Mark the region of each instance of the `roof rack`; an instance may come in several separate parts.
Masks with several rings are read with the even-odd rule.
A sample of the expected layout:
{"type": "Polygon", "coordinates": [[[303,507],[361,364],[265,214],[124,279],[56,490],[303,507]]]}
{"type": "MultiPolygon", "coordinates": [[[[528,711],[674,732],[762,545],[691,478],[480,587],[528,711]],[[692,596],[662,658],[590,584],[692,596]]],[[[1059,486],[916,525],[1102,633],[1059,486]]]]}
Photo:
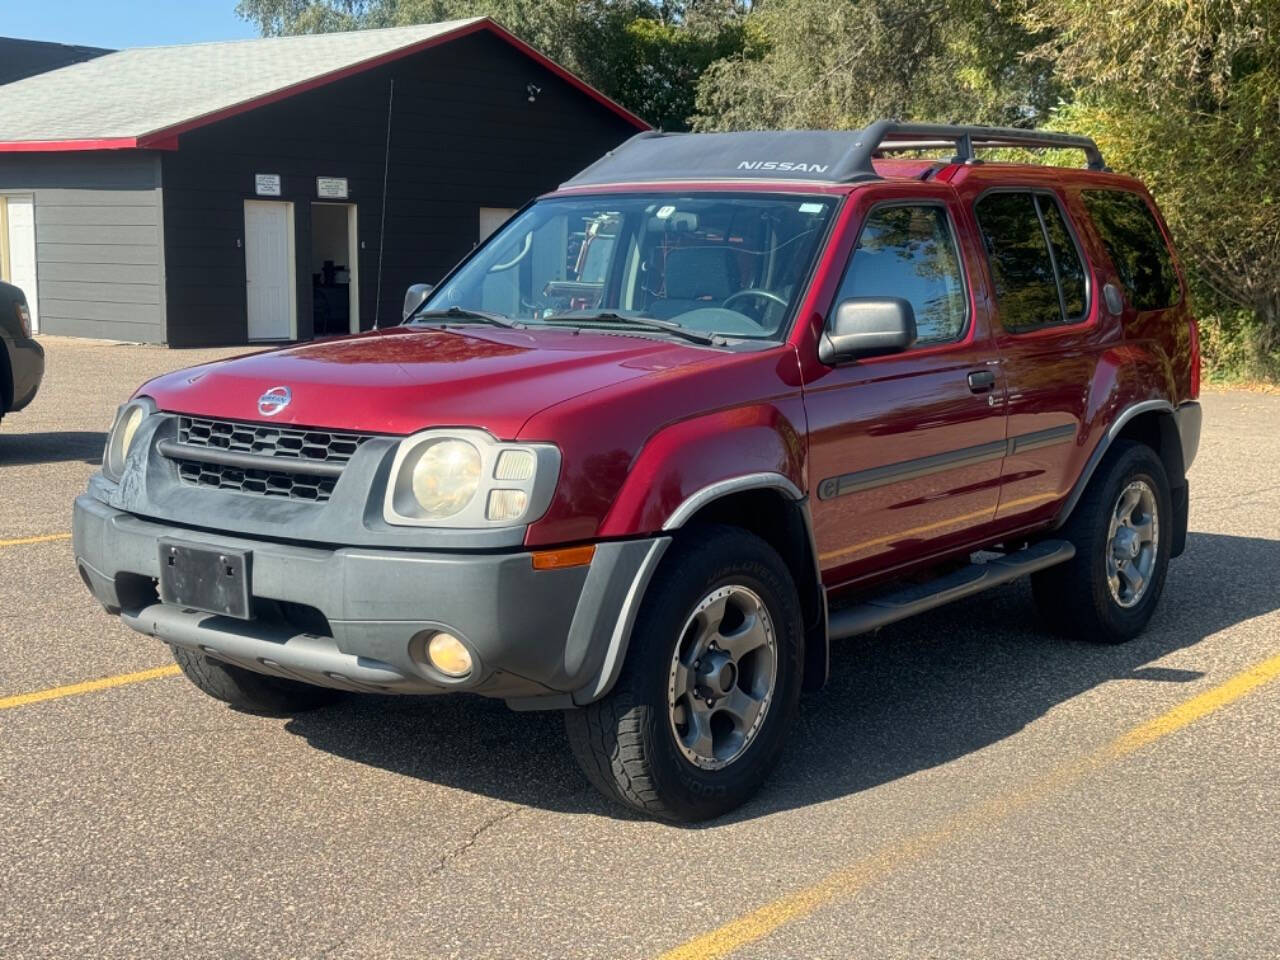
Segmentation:
{"type": "Polygon", "coordinates": [[[878,143],[865,158],[859,156],[864,170],[869,165],[870,157],[908,149],[936,149],[954,146],[956,152],[951,163],[972,163],[977,161],[975,150],[1006,147],[1064,149],[1076,149],[1084,151],[1088,169],[1102,171],[1108,170],[1094,139],[1085,136],[1015,128],[966,125],[911,123],[883,119],[865,128],[859,148],[865,150],[867,144],[878,143]]]}
{"type": "Polygon", "coordinates": [[[890,153],[915,149],[954,149],[953,163],[978,163],[978,149],[1009,147],[1075,149],[1084,151],[1089,170],[1107,171],[1101,154],[1093,140],[1084,136],[1010,128],[914,123],[883,119],[861,130],[831,131],[753,131],[691,134],[648,131],[635,135],[566,182],[565,187],[626,183],[720,180],[793,180],[839,184],[880,178],[872,160],[890,153]]]}

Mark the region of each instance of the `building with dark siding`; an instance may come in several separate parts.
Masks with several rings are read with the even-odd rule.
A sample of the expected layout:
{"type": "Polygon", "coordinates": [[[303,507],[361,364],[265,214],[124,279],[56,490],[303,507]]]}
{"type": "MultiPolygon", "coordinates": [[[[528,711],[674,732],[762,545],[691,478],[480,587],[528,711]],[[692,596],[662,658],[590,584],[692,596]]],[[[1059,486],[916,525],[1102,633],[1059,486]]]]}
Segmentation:
{"type": "Polygon", "coordinates": [[[382,30],[124,50],[0,86],[0,274],[27,289],[41,332],[185,346],[307,339],[398,322],[405,288],[413,282],[435,282],[472,246],[523,203],[561,182],[646,124],[486,18],[382,30]]]}
{"type": "Polygon", "coordinates": [[[109,49],[12,38],[0,37],[0,85],[11,83],[24,78],[95,58],[113,52],[109,49]]]}

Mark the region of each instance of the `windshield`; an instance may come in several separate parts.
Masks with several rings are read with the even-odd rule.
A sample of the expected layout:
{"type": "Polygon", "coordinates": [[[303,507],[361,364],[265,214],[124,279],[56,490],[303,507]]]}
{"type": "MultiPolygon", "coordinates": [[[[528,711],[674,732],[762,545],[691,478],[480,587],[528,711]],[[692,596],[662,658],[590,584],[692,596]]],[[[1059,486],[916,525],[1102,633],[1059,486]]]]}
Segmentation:
{"type": "Polygon", "coordinates": [[[711,193],[636,194],[552,199],[537,202],[504,226],[483,248],[431,295],[411,321],[439,320],[446,310],[456,319],[468,310],[529,324],[627,325],[663,336],[678,332],[729,338],[780,339],[808,275],[835,202],[831,198],[711,193]]]}

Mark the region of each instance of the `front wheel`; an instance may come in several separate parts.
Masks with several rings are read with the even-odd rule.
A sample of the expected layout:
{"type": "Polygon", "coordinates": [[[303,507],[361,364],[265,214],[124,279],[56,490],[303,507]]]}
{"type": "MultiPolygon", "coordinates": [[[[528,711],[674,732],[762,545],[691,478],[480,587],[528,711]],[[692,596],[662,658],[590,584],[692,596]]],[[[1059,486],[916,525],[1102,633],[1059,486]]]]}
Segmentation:
{"type": "Polygon", "coordinates": [[[642,813],[689,823],[717,816],[745,802],[758,788],[776,762],[793,723],[800,690],[803,632],[797,590],[781,557],[761,539],[734,527],[703,527],[690,530],[672,546],[649,587],[633,632],[626,664],[615,688],[599,702],[566,713],[566,726],[573,753],[589,780],[606,795],[642,813]]]}
{"type": "Polygon", "coordinates": [[[175,646],[171,649],[175,660],[188,680],[204,693],[241,711],[276,716],[285,716],[317,709],[335,702],[344,695],[341,691],[254,672],[210,657],[202,653],[175,646]]]}

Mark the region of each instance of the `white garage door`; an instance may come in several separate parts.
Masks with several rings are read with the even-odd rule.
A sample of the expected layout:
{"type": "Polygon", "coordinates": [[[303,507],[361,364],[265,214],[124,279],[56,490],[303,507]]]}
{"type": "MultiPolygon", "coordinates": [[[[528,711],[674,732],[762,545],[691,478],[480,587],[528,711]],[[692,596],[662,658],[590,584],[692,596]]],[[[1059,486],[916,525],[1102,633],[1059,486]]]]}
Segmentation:
{"type": "Polygon", "coordinates": [[[5,264],[6,279],[24,290],[30,310],[33,331],[38,330],[38,300],[36,262],[34,207],[33,197],[11,195],[0,199],[5,206],[7,229],[6,245],[7,257],[5,264]]]}

